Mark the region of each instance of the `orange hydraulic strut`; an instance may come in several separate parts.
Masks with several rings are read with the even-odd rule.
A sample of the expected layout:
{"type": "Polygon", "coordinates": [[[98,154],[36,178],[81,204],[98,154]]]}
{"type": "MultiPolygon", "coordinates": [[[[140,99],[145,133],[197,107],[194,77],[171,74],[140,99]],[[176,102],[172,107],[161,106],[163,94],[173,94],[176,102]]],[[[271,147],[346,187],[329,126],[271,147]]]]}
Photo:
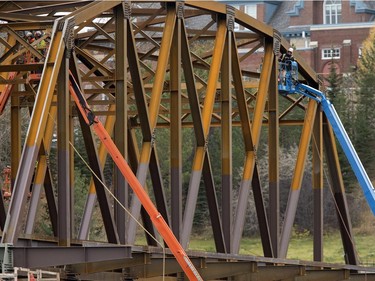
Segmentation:
{"type": "MultiPolygon", "coordinates": [[[[7,84],[3,92],[0,92],[0,115],[2,114],[8,99],[12,90],[13,89],[15,84],[7,84]]],[[[15,72],[11,72],[10,74],[9,72],[8,80],[13,80],[17,73],[15,72]]]]}
{"type": "Polygon", "coordinates": [[[92,126],[95,132],[106,148],[122,174],[124,176],[146,210],[155,226],[182,268],[189,280],[203,280],[180,244],[162,216],[158,211],[146,192],[112,140],[110,136],[98,118],[93,113],[89,107],[80,89],[73,76],[70,74],[70,82],[69,89],[71,94],[85,121],[88,125],[92,126]]]}

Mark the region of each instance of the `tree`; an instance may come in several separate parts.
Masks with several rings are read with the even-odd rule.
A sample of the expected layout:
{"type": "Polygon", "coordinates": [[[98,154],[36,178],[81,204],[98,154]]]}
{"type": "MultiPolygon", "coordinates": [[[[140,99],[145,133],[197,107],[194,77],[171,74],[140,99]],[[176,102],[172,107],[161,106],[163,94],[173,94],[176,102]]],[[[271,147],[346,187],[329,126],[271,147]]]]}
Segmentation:
{"type": "Polygon", "coordinates": [[[373,150],[368,148],[371,147],[375,144],[375,127],[374,123],[375,119],[375,110],[374,112],[375,104],[375,87],[374,83],[375,79],[375,29],[372,29],[368,38],[364,41],[362,55],[358,62],[358,68],[356,73],[357,95],[357,102],[355,124],[355,133],[354,144],[361,159],[364,166],[368,169],[372,167],[375,161],[374,158],[375,154],[373,150]]]}
{"type": "Polygon", "coordinates": [[[333,60],[333,58],[330,63],[329,71],[330,70],[328,77],[323,78],[328,82],[328,85],[326,93],[328,98],[332,101],[333,101],[340,98],[341,97],[340,92],[341,88],[340,90],[341,77],[338,73],[337,71],[337,67],[333,60]]]}
{"type": "MultiPolygon", "coordinates": [[[[353,82],[351,78],[353,76],[349,73],[343,74],[338,73],[338,68],[336,64],[332,58],[330,64],[329,71],[329,75],[323,79],[327,82],[326,92],[325,93],[327,97],[333,104],[343,124],[346,131],[351,139],[353,138],[352,123],[350,120],[352,120],[354,114],[352,110],[350,104],[354,101],[350,98],[352,90],[349,81],[353,82]]],[[[337,146],[339,150],[339,158],[341,166],[343,176],[345,184],[349,184],[353,183],[355,177],[344,153],[341,148],[341,147],[337,142],[337,146]]]]}

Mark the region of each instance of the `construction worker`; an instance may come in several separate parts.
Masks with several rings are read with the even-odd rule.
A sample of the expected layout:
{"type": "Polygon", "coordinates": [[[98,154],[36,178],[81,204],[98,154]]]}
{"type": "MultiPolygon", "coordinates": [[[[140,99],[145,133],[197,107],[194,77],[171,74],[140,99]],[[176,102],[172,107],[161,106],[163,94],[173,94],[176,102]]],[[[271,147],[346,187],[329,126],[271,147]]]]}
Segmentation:
{"type": "MultiPolygon", "coordinates": [[[[36,46],[36,48],[43,56],[45,55],[46,47],[47,45],[45,40],[43,39],[42,38],[42,32],[40,31],[36,31],[34,35],[35,35],[35,40],[38,41],[39,41],[36,46]]],[[[40,59],[36,59],[37,63],[39,60],[40,59]]]]}
{"type": "Polygon", "coordinates": [[[293,53],[294,49],[293,48],[289,48],[287,52],[282,54],[279,58],[279,60],[278,61],[283,63],[287,63],[288,61],[291,62],[289,61],[294,61],[293,53]]]}
{"type": "MultiPolygon", "coordinates": [[[[27,31],[25,35],[25,37],[28,43],[31,44],[35,41],[35,38],[32,32],[28,31],[27,31]]],[[[29,50],[27,50],[25,54],[25,60],[23,60],[27,63],[30,63],[34,62],[33,58],[29,50]]]]}
{"type": "Polygon", "coordinates": [[[286,71],[290,71],[291,69],[291,61],[294,61],[293,52],[294,50],[291,46],[287,51],[286,53],[281,54],[281,55],[278,60],[281,64],[280,65],[280,71],[281,69],[280,77],[279,77],[282,84],[285,84],[285,81],[286,71]]]}
{"type": "Polygon", "coordinates": [[[31,34],[33,33],[29,31],[27,32],[26,32],[25,36],[29,44],[33,43],[35,40],[35,38],[33,34],[31,34]]]}
{"type": "Polygon", "coordinates": [[[38,43],[37,44],[37,48],[38,50],[42,50],[44,51],[46,47],[46,43],[44,39],[42,39],[41,38],[42,36],[42,32],[40,31],[36,31],[35,34],[35,40],[37,40],[41,39],[38,43]]]}

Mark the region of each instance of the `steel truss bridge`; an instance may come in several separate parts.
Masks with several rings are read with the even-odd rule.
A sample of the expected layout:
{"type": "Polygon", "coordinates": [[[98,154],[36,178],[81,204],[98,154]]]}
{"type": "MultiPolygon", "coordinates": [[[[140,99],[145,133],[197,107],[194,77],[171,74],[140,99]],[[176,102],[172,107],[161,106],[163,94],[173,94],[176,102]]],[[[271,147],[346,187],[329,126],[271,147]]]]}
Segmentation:
{"type": "MultiPolygon", "coordinates": [[[[357,256],[335,140],[331,129],[317,103],[304,97],[278,95],[278,53],[290,47],[278,31],[229,6],[211,1],[104,1],[0,1],[0,102],[3,122],[9,122],[11,143],[10,160],[11,196],[0,199],[0,218],[3,271],[18,267],[60,271],[66,280],[184,280],[183,272],[170,252],[152,238],[158,235],[139,201],[128,188],[125,180],[107,156],[105,146],[98,142],[71,100],[69,93],[69,74],[76,78],[92,110],[103,122],[119,150],[127,160],[140,182],[149,192],[157,207],[184,248],[204,280],[375,280],[373,267],[361,267],[357,256]],[[287,256],[309,148],[312,152],[312,173],[314,241],[312,261],[288,260],[287,256]],[[345,261],[341,265],[325,263],[323,257],[323,164],[327,165],[330,185],[334,196],[345,261]],[[280,129],[298,125],[301,132],[296,162],[284,219],[280,219],[280,129]],[[204,189],[215,248],[213,252],[191,251],[189,245],[194,228],[194,218],[199,191],[204,189]],[[241,255],[240,250],[250,196],[254,196],[255,208],[264,256],[241,255]],[[74,214],[74,189],[75,167],[83,159],[92,175],[82,215],[74,214]],[[233,133],[236,129],[243,139],[243,165],[240,182],[234,186],[233,133]],[[268,183],[265,187],[260,180],[257,151],[262,144],[268,147],[268,183]],[[105,236],[101,241],[90,239],[94,217],[101,221],[105,236]],[[220,150],[213,151],[210,131],[220,128],[220,150]],[[50,226],[51,234],[47,236],[34,231],[40,219],[50,226]],[[30,43],[25,38],[26,31],[42,31],[42,38],[30,43]],[[219,153],[220,169],[214,171],[210,153],[219,153]],[[83,146],[77,146],[77,131],[81,132],[83,146]],[[135,246],[140,235],[148,246],[135,246]],[[41,39],[48,43],[45,50],[38,49],[41,39]],[[40,209],[46,210],[47,218],[41,217],[40,209]],[[110,175],[106,172],[105,165],[112,167],[110,175]],[[82,159],[74,162],[74,157],[84,154],[82,159]],[[213,176],[221,178],[220,185],[216,183],[213,176]],[[187,162],[190,171],[182,171],[187,162]],[[186,157],[185,151],[191,151],[191,157],[186,157]],[[137,225],[141,220],[144,231],[137,225]],[[194,140],[186,142],[187,135],[194,140]]],[[[297,55],[300,79],[315,88],[320,88],[317,74],[297,55]]]]}

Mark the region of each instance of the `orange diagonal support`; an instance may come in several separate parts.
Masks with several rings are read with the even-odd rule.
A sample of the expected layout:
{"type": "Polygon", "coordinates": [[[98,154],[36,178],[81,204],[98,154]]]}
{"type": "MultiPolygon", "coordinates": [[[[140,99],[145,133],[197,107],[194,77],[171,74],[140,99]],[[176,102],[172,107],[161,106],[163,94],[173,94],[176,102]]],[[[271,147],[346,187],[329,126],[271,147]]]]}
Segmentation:
{"type": "Polygon", "coordinates": [[[73,77],[71,76],[70,92],[75,102],[87,124],[92,125],[95,132],[103,144],[104,144],[116,165],[138,198],[149,215],[153,223],[163,238],[185,273],[189,280],[203,280],[180,244],[164,219],[158,211],[145,190],[114,143],[110,136],[98,118],[94,116],[73,77]]]}

